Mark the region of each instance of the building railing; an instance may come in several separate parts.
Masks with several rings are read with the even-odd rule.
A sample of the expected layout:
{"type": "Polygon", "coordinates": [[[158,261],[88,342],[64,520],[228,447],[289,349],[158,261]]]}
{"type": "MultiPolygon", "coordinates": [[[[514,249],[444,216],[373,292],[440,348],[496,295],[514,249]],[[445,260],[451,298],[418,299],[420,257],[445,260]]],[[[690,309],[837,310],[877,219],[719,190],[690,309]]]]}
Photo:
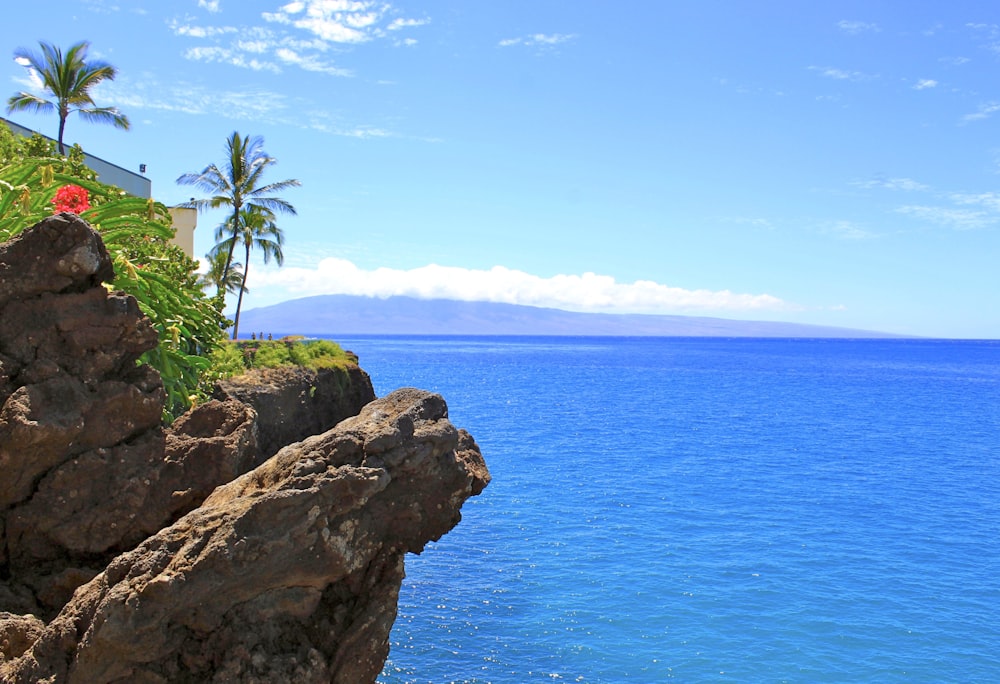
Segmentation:
{"type": "MultiPolygon", "coordinates": [[[[84,156],[85,164],[97,174],[99,180],[103,183],[118,187],[132,195],[148,199],[152,197],[151,182],[147,177],[108,162],[85,151],[84,156]]],[[[37,132],[1,117],[0,121],[4,123],[16,134],[29,138],[37,132]]],[[[55,142],[52,138],[39,134],[48,140],[55,142]]]]}

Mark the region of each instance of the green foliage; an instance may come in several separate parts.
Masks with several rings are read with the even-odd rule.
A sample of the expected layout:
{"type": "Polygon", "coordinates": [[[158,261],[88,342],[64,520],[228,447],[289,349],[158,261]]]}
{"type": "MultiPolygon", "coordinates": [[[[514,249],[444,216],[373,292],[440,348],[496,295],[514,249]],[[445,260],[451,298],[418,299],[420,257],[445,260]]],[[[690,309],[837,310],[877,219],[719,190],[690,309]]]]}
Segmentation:
{"type": "Polygon", "coordinates": [[[114,107],[97,107],[89,92],[105,80],[114,80],[118,70],[111,65],[101,61],[86,59],[90,43],[82,41],[71,46],[65,51],[58,47],[44,42],[39,42],[40,54],[19,47],[14,53],[18,62],[27,65],[41,82],[41,88],[53,98],[48,100],[33,93],[19,92],[8,99],[8,111],[55,112],[59,119],[57,140],[59,153],[64,154],[64,131],[68,114],[78,112],[86,121],[108,123],[127,131],[130,127],[129,119],[114,107]]]}
{"type": "MultiPolygon", "coordinates": [[[[234,243],[240,243],[245,251],[246,266],[239,280],[242,287],[239,291],[232,335],[233,339],[237,339],[243,298],[243,294],[248,291],[245,284],[248,277],[251,252],[255,248],[262,252],[264,264],[268,264],[272,257],[280,267],[283,263],[282,245],[284,241],[283,233],[274,220],[274,214],[271,210],[254,205],[247,205],[239,213],[237,226],[233,227],[229,221],[219,226],[215,238],[219,241],[213,249],[213,262],[216,256],[221,260],[223,254],[231,254],[234,243]]],[[[233,276],[232,267],[228,273],[227,279],[233,276]]]]}
{"type": "Polygon", "coordinates": [[[222,343],[211,355],[212,369],[214,376],[220,378],[238,375],[250,369],[296,366],[318,369],[325,368],[343,368],[350,364],[357,364],[357,357],[343,349],[334,342],[326,340],[304,340],[294,337],[287,337],[280,340],[257,340],[222,343]]]}
{"type": "Polygon", "coordinates": [[[298,365],[315,368],[342,367],[345,362],[356,362],[356,358],[349,354],[337,344],[328,340],[317,340],[306,343],[301,343],[292,347],[292,359],[298,365]]]}
{"type": "Polygon", "coordinates": [[[158,332],[160,344],[140,358],[160,372],[168,396],[164,419],[168,422],[204,394],[202,376],[212,367],[207,355],[225,338],[221,298],[207,298],[197,281],[197,263],[168,241],[174,234],[168,209],[161,203],[128,195],[119,189],[96,181],[94,173],[84,166],[82,150],[75,146],[68,157],[51,156],[50,142],[43,146],[31,141],[11,140],[7,126],[0,126],[0,154],[9,155],[0,159],[0,241],[6,241],[51,215],[56,192],[65,185],[76,185],[87,189],[91,207],[80,216],[100,233],[112,259],[116,276],[110,288],[133,295],[158,332]],[[32,156],[28,150],[43,150],[45,156],[32,156]]]}
{"type": "Polygon", "coordinates": [[[215,377],[213,379],[219,379],[236,375],[242,374],[247,368],[243,354],[243,352],[237,344],[231,343],[224,343],[217,346],[210,354],[211,370],[215,377]]]}
{"type": "Polygon", "coordinates": [[[272,342],[264,341],[259,343],[253,358],[254,367],[269,368],[292,365],[292,361],[288,345],[278,342],[272,342]]]}
{"type": "MultiPolygon", "coordinates": [[[[241,211],[254,208],[258,211],[263,210],[273,219],[275,212],[296,215],[294,205],[273,194],[302,184],[296,178],[263,184],[262,178],[267,169],[277,163],[276,159],[267,154],[263,149],[264,139],[259,136],[242,136],[235,130],[226,140],[226,162],[220,166],[211,163],[199,173],[186,173],[177,179],[177,184],[194,186],[213,196],[209,198],[193,199],[184,206],[193,207],[200,211],[225,207],[230,211],[229,218],[222,225],[228,228],[230,240],[225,247],[226,254],[217,284],[220,294],[225,291],[233,262],[234,251],[239,237],[241,211]]],[[[241,298],[245,289],[236,290],[241,298]]],[[[249,252],[245,269],[249,264],[249,252]]],[[[234,332],[233,339],[238,337],[234,332]]]]}

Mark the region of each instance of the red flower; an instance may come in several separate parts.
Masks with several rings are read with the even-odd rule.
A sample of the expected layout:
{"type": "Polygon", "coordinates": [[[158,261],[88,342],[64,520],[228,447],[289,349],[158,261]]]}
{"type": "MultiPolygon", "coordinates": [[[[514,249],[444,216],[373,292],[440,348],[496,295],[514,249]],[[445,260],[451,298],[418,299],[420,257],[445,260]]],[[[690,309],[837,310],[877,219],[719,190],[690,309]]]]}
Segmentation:
{"type": "Polygon", "coordinates": [[[67,212],[75,213],[79,215],[90,208],[88,191],[86,189],[76,185],[65,185],[58,190],[52,201],[54,208],[54,213],[67,212]]]}

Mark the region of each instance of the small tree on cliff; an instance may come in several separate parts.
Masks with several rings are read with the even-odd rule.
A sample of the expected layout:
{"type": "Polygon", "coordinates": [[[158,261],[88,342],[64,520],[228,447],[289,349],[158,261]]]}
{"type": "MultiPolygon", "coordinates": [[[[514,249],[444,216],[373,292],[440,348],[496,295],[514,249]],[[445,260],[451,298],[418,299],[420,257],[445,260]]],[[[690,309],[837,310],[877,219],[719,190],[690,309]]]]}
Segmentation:
{"type": "Polygon", "coordinates": [[[230,231],[230,242],[221,281],[225,281],[232,266],[233,252],[237,243],[241,224],[240,215],[244,207],[256,207],[274,212],[297,214],[294,206],[282,198],[273,194],[302,184],[297,180],[289,179],[262,185],[262,177],[265,171],[278,161],[263,150],[263,138],[259,136],[242,136],[237,132],[233,132],[226,142],[227,159],[222,168],[214,164],[208,166],[199,173],[184,174],[176,180],[178,184],[195,186],[213,196],[209,198],[192,200],[184,205],[202,210],[226,207],[229,211],[229,219],[225,222],[230,231]]]}
{"type": "Polygon", "coordinates": [[[59,118],[57,142],[59,154],[66,155],[63,141],[66,121],[70,113],[75,111],[86,120],[102,123],[110,123],[119,128],[126,130],[130,129],[130,121],[115,107],[96,107],[90,94],[90,90],[105,80],[114,80],[118,72],[114,66],[100,61],[87,61],[88,42],[82,41],[73,45],[64,53],[60,48],[40,41],[41,54],[37,54],[20,47],[14,52],[15,60],[30,69],[41,82],[41,87],[55,99],[49,100],[28,92],[20,92],[8,99],[8,112],[25,110],[39,112],[56,111],[59,118]]]}
{"type": "Polygon", "coordinates": [[[276,225],[273,212],[258,206],[250,205],[241,210],[239,217],[239,223],[235,231],[227,224],[220,225],[216,233],[216,239],[221,241],[215,246],[215,251],[220,254],[232,252],[234,240],[245,249],[245,265],[241,280],[243,286],[240,290],[234,318],[233,339],[238,339],[239,323],[243,294],[246,290],[245,283],[247,282],[251,252],[254,248],[260,250],[266,265],[273,258],[279,266],[283,263],[282,247],[284,240],[283,231],[276,225]]]}
{"type": "Polygon", "coordinates": [[[227,255],[226,251],[220,251],[216,248],[204,256],[208,263],[207,270],[200,277],[198,283],[202,288],[214,287],[217,292],[223,290],[227,293],[238,294],[241,289],[248,292],[243,283],[242,264],[234,261],[227,276],[223,280],[223,272],[227,255]]]}

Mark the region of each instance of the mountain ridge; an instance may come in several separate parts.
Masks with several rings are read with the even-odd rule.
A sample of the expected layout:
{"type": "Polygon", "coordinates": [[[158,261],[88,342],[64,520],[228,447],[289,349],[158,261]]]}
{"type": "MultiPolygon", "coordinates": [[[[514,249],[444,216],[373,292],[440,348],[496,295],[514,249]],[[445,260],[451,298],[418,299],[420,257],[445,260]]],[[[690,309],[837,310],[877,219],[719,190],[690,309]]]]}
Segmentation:
{"type": "Polygon", "coordinates": [[[241,314],[240,329],[249,334],[358,335],[611,336],[882,338],[897,338],[905,336],[884,332],[827,326],[769,321],[752,321],[696,316],[638,314],[585,313],[513,304],[442,299],[420,299],[403,296],[381,298],[351,295],[315,295],[248,310],[241,314]]]}

